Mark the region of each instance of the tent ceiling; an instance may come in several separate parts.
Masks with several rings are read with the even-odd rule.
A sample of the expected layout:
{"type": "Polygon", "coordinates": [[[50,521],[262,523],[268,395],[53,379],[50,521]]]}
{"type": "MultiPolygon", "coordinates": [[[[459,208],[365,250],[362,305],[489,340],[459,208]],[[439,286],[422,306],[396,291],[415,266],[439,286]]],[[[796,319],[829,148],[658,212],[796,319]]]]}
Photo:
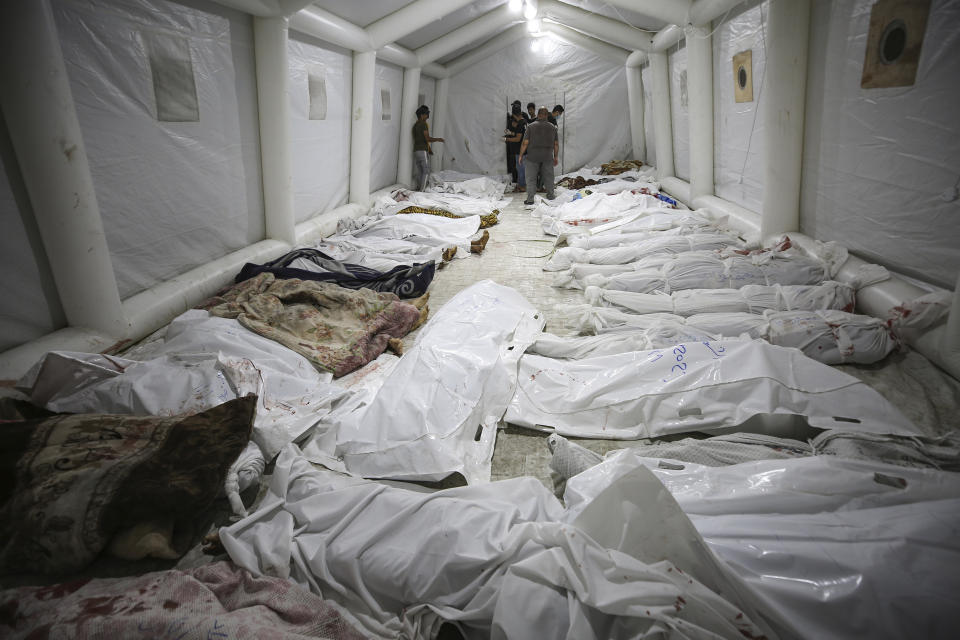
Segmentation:
{"type": "MultiPolygon", "coordinates": [[[[504,4],[508,0],[476,0],[466,6],[436,20],[396,41],[401,46],[413,50],[435,40],[504,4]]],[[[376,21],[414,2],[416,0],[379,0],[375,2],[361,2],[342,0],[317,0],[314,5],[360,27],[366,27],[376,21]]],[[[643,15],[638,12],[615,6],[603,0],[561,0],[567,4],[623,23],[637,29],[654,32],[664,27],[666,23],[643,15]]],[[[497,34],[491,34],[467,45],[441,58],[439,62],[444,64],[483,44],[497,34]]],[[[577,28],[577,24],[567,24],[573,28],[577,28]]],[[[518,14],[518,20],[523,20],[518,14]]]]}

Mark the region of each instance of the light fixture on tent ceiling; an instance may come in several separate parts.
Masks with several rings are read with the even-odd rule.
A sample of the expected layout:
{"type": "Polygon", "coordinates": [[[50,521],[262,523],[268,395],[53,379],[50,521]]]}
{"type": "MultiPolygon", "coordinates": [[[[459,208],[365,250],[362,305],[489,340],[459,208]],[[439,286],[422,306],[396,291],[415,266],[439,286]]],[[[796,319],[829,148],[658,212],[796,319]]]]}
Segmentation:
{"type": "Polygon", "coordinates": [[[531,34],[536,35],[541,33],[541,21],[538,17],[527,21],[526,25],[527,27],[527,31],[531,34]]]}
{"type": "Polygon", "coordinates": [[[524,5],[523,11],[523,15],[525,19],[530,20],[536,18],[538,12],[538,8],[535,0],[525,0],[524,5]]]}
{"type": "Polygon", "coordinates": [[[508,5],[509,10],[515,13],[520,12],[523,6],[523,0],[509,0],[508,5]]]}

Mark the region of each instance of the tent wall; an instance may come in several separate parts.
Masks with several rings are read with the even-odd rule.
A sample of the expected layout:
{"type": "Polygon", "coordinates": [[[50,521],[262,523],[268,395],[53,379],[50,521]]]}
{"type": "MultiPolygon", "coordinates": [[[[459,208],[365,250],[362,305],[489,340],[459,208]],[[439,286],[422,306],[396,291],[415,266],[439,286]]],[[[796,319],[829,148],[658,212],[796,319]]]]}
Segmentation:
{"type": "Polygon", "coordinates": [[[352,56],[349,51],[327,44],[306,35],[291,31],[288,52],[289,74],[290,148],[295,220],[299,223],[344,204],[348,196],[352,65],[352,56]]]}
{"type": "Polygon", "coordinates": [[[860,84],[872,4],[870,0],[819,0],[813,6],[807,92],[801,217],[802,231],[818,239],[836,240],[866,259],[950,288],[960,272],[960,204],[955,191],[960,175],[960,120],[957,116],[960,70],[960,3],[955,0],[933,0],[914,86],[886,89],[861,89],[860,84]]]}
{"type": "Polygon", "coordinates": [[[716,195],[757,212],[762,211],[765,145],[764,140],[764,115],[761,102],[766,53],[765,33],[760,18],[767,18],[769,2],[743,4],[744,10],[735,16],[732,11],[728,18],[716,26],[713,36],[714,96],[714,159],[715,167],[714,176],[716,195]],[[736,103],[734,94],[735,80],[732,60],[735,54],[750,50],[752,57],[753,101],[736,103]]]}
{"type": "MultiPolygon", "coordinates": [[[[421,74],[418,95],[418,106],[421,104],[426,104],[432,112],[436,111],[436,80],[427,76],[421,74]],[[423,96],[423,100],[419,101],[421,95],[423,96]]],[[[411,127],[413,123],[402,122],[401,125],[401,135],[406,135],[411,127]]]]}
{"type": "Polygon", "coordinates": [[[378,60],[376,64],[376,76],[374,85],[373,130],[370,186],[371,192],[396,183],[397,179],[397,163],[401,125],[401,99],[403,84],[403,70],[398,66],[378,60]],[[384,111],[384,95],[389,95],[389,112],[384,111]]]}
{"type": "Polygon", "coordinates": [[[3,277],[0,281],[0,300],[5,301],[0,314],[0,352],[41,337],[66,325],[66,320],[57,295],[44,248],[42,244],[27,194],[13,152],[4,121],[0,117],[0,254],[3,258],[3,277]]]}
{"type": "Polygon", "coordinates": [[[687,88],[687,53],[684,41],[668,50],[668,60],[670,80],[670,103],[671,107],[673,140],[675,176],[689,182],[690,174],[689,102],[687,88]]]}
{"type": "Polygon", "coordinates": [[[556,103],[564,103],[565,111],[561,120],[561,144],[562,170],[566,171],[632,155],[625,68],[585,50],[549,37],[540,37],[540,52],[531,51],[531,38],[523,38],[450,79],[444,168],[488,174],[506,174],[505,150],[502,138],[509,103],[518,98],[524,105],[531,101],[551,107],[556,103]]]}
{"type": "Polygon", "coordinates": [[[263,204],[251,17],[213,4],[197,2],[187,7],[162,0],[112,0],[108,3],[79,0],[54,0],[53,9],[121,298],[125,298],[179,274],[264,238],[263,204]]]}

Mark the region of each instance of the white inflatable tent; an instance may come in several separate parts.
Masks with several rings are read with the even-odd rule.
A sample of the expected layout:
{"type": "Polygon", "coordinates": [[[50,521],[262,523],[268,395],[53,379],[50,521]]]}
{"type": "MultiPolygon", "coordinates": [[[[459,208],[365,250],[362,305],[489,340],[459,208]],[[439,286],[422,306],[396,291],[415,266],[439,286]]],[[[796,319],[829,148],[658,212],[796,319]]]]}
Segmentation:
{"type": "MultiPolygon", "coordinates": [[[[432,107],[432,135],[447,137],[433,158],[434,168],[477,174],[503,174],[503,115],[513,98],[563,106],[561,171],[632,157],[654,166],[661,189],[691,208],[726,217],[743,239],[768,246],[786,232],[801,247],[834,240],[852,250],[835,279],[854,285],[868,262],[900,275],[857,290],[858,310],[879,318],[932,290],[956,288],[960,268],[960,128],[954,110],[960,96],[960,1],[814,0],[215,0],[8,0],[0,9],[0,141],[3,277],[0,322],[0,377],[8,387],[49,351],[114,352],[147,336],[228,283],[245,262],[265,262],[331,233],[339,221],[365,215],[379,193],[412,182],[410,126],[419,103],[432,107]]],[[[955,531],[919,531],[929,502],[956,514],[956,481],[928,469],[887,476],[865,463],[820,458],[717,470],[630,461],[643,455],[624,451],[571,481],[566,514],[530,479],[509,480],[510,504],[504,506],[502,487],[478,486],[431,495],[480,514],[430,513],[432,498],[308,468],[284,434],[268,458],[280,451],[268,498],[282,504],[286,477],[302,474],[329,488],[329,494],[302,496],[344,523],[357,546],[339,550],[351,575],[343,593],[367,591],[352,562],[366,549],[372,577],[401,553],[417,558],[423,533],[442,519],[469,533],[523,508],[507,538],[525,543],[534,522],[547,532],[535,544],[570,551],[570,561],[612,557],[612,550],[646,560],[626,535],[617,542],[608,517],[616,511],[635,540],[691,517],[711,544],[725,536],[766,544],[791,557],[849,554],[856,570],[892,583],[933,576],[931,591],[954,579],[945,573],[954,552],[928,553],[955,531]],[[843,539],[808,550],[791,538],[800,527],[831,527],[840,521],[863,542],[853,554],[843,539]],[[873,529],[880,509],[902,507],[895,536],[924,548],[920,564],[873,529]],[[565,521],[600,542],[583,550],[566,536],[565,521]],[[396,521],[396,503],[411,516],[410,531],[376,529],[396,521]],[[705,478],[715,473],[716,496],[692,495],[705,478]],[[353,507],[362,493],[378,496],[360,515],[353,507]],[[343,493],[342,514],[325,498],[343,493]],[[757,492],[727,504],[745,486],[757,492]],[[874,557],[872,541],[890,555],[874,557]]],[[[514,372],[548,368],[533,341],[528,304],[519,294],[483,308],[490,335],[472,336],[490,360],[521,317],[530,324],[510,337],[514,372]]],[[[855,590],[796,598],[791,623],[772,627],[814,629],[847,616],[897,631],[897,613],[847,612],[847,601],[872,602],[855,590]]],[[[566,611],[550,584],[556,564],[536,556],[522,585],[515,574],[502,590],[503,620],[521,620],[532,610],[566,611]]],[[[948,321],[903,335],[914,348],[954,377],[960,379],[960,294],[954,293],[948,321]]],[[[459,420],[468,438],[455,443],[458,461],[492,456],[493,439],[472,436],[477,415],[452,390],[448,398],[431,397],[437,422],[459,420]]],[[[483,418],[542,416],[527,426],[540,427],[569,398],[518,394],[484,399],[483,418]]],[[[234,560],[256,568],[258,545],[274,550],[273,524],[261,511],[224,535],[234,560]]],[[[907,433],[873,396],[854,398],[841,379],[809,424],[828,424],[849,402],[892,433],[907,433]]],[[[386,638],[405,634],[378,617],[395,584],[387,582],[380,601],[339,603],[386,638]]],[[[623,616],[631,598],[606,600],[594,584],[575,596],[597,610],[623,616]]],[[[446,560],[477,557],[480,569],[493,562],[505,572],[516,558],[479,556],[466,535],[446,560]]],[[[763,580],[763,562],[731,544],[722,558],[763,580]]],[[[427,378],[433,360],[407,358],[392,380],[427,378]]],[[[676,555],[709,577],[716,559],[699,547],[676,555]]],[[[340,391],[314,377],[303,382],[326,408],[340,391]]],[[[384,424],[406,387],[369,403],[384,424]]],[[[357,438],[343,459],[362,474],[367,442],[357,438]]],[[[489,376],[491,389],[511,388],[487,361],[470,374],[489,376]]],[[[785,380],[801,355],[793,350],[773,360],[785,380]]],[[[294,567],[290,576],[303,585],[322,562],[294,567]]],[[[420,609],[403,622],[428,627],[438,616],[420,609]]],[[[747,380],[756,405],[777,394],[747,380]]],[[[235,335],[223,335],[221,353],[245,349],[235,335]]],[[[636,402],[637,379],[622,376],[626,400],[636,402]]],[[[737,418],[745,403],[736,395],[720,408],[737,418]]],[[[447,328],[464,326],[452,304],[443,316],[447,328]]],[[[473,613],[483,619],[490,602],[478,595],[473,613]]],[[[597,435],[573,423],[557,433],[597,435]]],[[[643,580],[635,580],[629,597],[646,597],[643,580]]],[[[438,478],[450,470],[437,444],[438,478]]],[[[609,362],[630,363],[624,346],[609,362]]],[[[423,450],[407,456],[423,466],[423,450]]],[[[200,320],[187,314],[178,329],[200,320]]],[[[466,337],[440,336],[460,346],[466,337]]]]}
{"type": "MultiPolygon", "coordinates": [[[[433,132],[451,139],[434,158],[435,167],[500,174],[499,122],[510,98],[522,95],[565,104],[563,170],[628,155],[656,165],[662,188],[686,204],[728,215],[748,238],[762,240],[789,231],[798,241],[837,240],[862,258],[906,275],[861,291],[860,309],[881,317],[892,306],[923,293],[923,283],[951,288],[960,269],[957,184],[960,137],[952,109],[956,96],[958,3],[948,0],[919,3],[925,23],[911,14],[888,39],[907,34],[902,58],[912,57],[916,75],[912,86],[863,89],[861,79],[873,13],[885,19],[870,0],[820,1],[652,0],[507,2],[500,0],[353,2],[292,0],[103,1],[4,2],[2,83],[3,247],[2,379],[14,379],[48,349],[100,350],[145,336],[228,281],[244,261],[264,261],[331,229],[337,219],[362,213],[375,190],[410,181],[411,157],[407,126],[421,101],[433,107],[433,132]],[[743,69],[753,100],[735,101],[734,57],[743,69]]],[[[960,372],[960,313],[943,328],[909,338],[916,348],[955,376],[960,372]]],[[[841,279],[859,264],[852,257],[841,279]]]]}

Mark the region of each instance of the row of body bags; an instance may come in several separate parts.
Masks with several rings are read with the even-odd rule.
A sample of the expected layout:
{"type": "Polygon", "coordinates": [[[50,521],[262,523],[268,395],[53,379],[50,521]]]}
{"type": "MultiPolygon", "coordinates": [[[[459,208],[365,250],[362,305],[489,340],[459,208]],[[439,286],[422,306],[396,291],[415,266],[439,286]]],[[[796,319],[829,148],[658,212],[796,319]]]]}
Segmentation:
{"type": "Polygon", "coordinates": [[[289,442],[297,442],[311,461],[369,477],[438,480],[458,471],[472,483],[486,481],[499,420],[569,435],[624,439],[734,427],[754,416],[801,415],[813,426],[827,428],[840,424],[868,433],[917,434],[917,428],[873,389],[853,377],[804,356],[800,351],[753,339],[698,340],[651,349],[622,332],[623,341],[594,355],[574,338],[560,339],[541,332],[545,318],[515,290],[486,280],[466,288],[434,314],[401,359],[385,354],[366,367],[334,382],[299,355],[240,326],[235,320],[214,318],[199,309],[186,312],[169,325],[165,340],[138,361],[101,355],[55,352],[47,355],[17,384],[35,403],[56,411],[155,414],[190,413],[251,392],[260,396],[252,437],[270,460],[289,442]]]}
{"type": "Polygon", "coordinates": [[[703,212],[665,212],[660,204],[650,204],[646,195],[626,192],[613,196],[596,193],[577,201],[537,207],[543,219],[566,220],[579,231],[566,234],[567,246],[558,248],[544,266],[544,270],[556,272],[555,286],[583,288],[590,306],[575,306],[566,310],[565,325],[580,334],[618,332],[626,334],[544,344],[545,356],[570,357],[611,354],[627,350],[664,348],[677,343],[733,337],[761,338],[777,345],[799,348],[808,356],[826,364],[873,363],[885,358],[900,343],[892,320],[853,314],[856,289],[890,277],[886,270],[876,265],[863,266],[849,285],[830,281],[847,259],[846,249],[834,243],[817,243],[811,253],[795,247],[787,236],[769,249],[749,250],[742,241],[703,212]],[[601,223],[584,216],[594,210],[614,219],[601,223]],[[700,223],[691,226],[689,216],[702,216],[700,223]]]}

